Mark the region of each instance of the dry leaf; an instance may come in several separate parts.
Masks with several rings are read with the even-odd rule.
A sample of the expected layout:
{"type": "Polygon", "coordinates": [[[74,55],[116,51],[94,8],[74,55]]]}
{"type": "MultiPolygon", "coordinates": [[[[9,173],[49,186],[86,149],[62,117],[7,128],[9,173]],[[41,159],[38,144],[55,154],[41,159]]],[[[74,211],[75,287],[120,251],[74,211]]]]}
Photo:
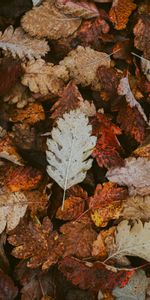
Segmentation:
{"type": "Polygon", "coordinates": [[[48,200],[49,198],[47,194],[43,191],[38,190],[35,190],[31,191],[24,191],[24,195],[25,195],[27,199],[28,208],[30,211],[30,215],[31,213],[32,218],[36,216],[38,212],[42,212],[46,210],[48,204],[48,200]]]}
{"type": "Polygon", "coordinates": [[[35,101],[34,98],[29,95],[27,87],[26,87],[19,83],[17,83],[6,95],[3,99],[4,102],[7,102],[12,105],[16,104],[17,109],[18,108],[22,108],[26,106],[27,104],[35,101]]]}
{"type": "Polygon", "coordinates": [[[134,195],[138,194],[142,196],[144,196],[150,194],[150,162],[148,159],[140,157],[138,158],[130,157],[126,159],[125,160],[125,166],[123,167],[119,167],[110,169],[106,174],[106,176],[110,181],[118,183],[120,185],[124,185],[128,186],[130,195],[134,195]]]}
{"type": "Polygon", "coordinates": [[[149,82],[150,80],[150,60],[144,59],[142,56],[141,59],[141,66],[142,70],[146,77],[149,82]]]}
{"type": "Polygon", "coordinates": [[[72,34],[77,30],[81,23],[81,19],[79,18],[75,18],[62,14],[64,13],[55,6],[55,1],[53,0],[45,0],[39,7],[35,7],[24,15],[21,21],[21,24],[24,30],[30,34],[32,36],[36,36],[40,38],[42,37],[46,37],[50,39],[56,40],[63,37],[66,37],[72,34]]]}
{"type": "Polygon", "coordinates": [[[1,300],[11,300],[16,299],[17,293],[18,295],[18,290],[11,278],[12,277],[10,277],[6,274],[4,272],[1,268],[0,270],[0,294],[1,300]]]}
{"type": "Polygon", "coordinates": [[[128,283],[124,288],[116,287],[113,291],[113,293],[112,293],[116,300],[145,300],[147,285],[148,287],[148,279],[146,276],[144,271],[142,270],[137,270],[137,271],[130,279],[128,283]]]}
{"type": "Polygon", "coordinates": [[[83,181],[86,176],[87,170],[91,168],[92,164],[92,159],[86,159],[91,155],[92,150],[96,143],[96,137],[90,135],[92,130],[91,125],[88,125],[88,118],[82,113],[78,110],[74,110],[67,114],[67,113],[63,115],[63,118],[58,119],[56,128],[53,128],[51,133],[52,137],[47,139],[48,152],[46,152],[48,164],[47,169],[49,176],[53,178],[64,190],[63,202],[65,198],[65,191],[70,187],[78,183],[83,181]]]}
{"type": "Polygon", "coordinates": [[[94,3],[86,1],[86,0],[79,1],[73,0],[56,0],[56,4],[55,4],[57,8],[61,10],[60,11],[67,15],[71,15],[73,17],[81,17],[87,19],[100,16],[99,15],[99,11],[94,3]]]}
{"type": "Polygon", "coordinates": [[[128,23],[128,19],[132,12],[133,11],[136,9],[136,4],[132,2],[134,1],[132,0],[113,0],[113,3],[111,8],[109,12],[109,15],[110,19],[114,25],[115,29],[120,30],[126,28],[126,24],[128,23]]]}
{"type": "Polygon", "coordinates": [[[140,17],[137,23],[134,28],[134,33],[135,37],[134,42],[135,47],[140,50],[143,51],[144,56],[146,59],[150,59],[150,46],[149,48],[150,40],[150,19],[149,14],[147,14],[145,13],[144,15],[140,17]]]}
{"type": "Polygon", "coordinates": [[[150,263],[150,250],[149,252],[150,246],[149,234],[150,230],[150,222],[145,222],[143,225],[140,220],[136,220],[132,226],[132,228],[129,224],[127,220],[123,220],[125,221],[120,222],[118,226],[117,227],[115,236],[114,241],[114,246],[112,243],[112,252],[109,253],[109,257],[108,258],[122,257],[127,255],[130,256],[137,256],[146,260],[150,263]]]}
{"type": "Polygon", "coordinates": [[[9,120],[14,123],[19,122],[21,123],[33,125],[34,124],[37,122],[43,121],[45,118],[45,113],[43,108],[41,104],[35,103],[29,103],[25,108],[19,109],[14,109],[10,114],[9,120]]]}
{"type": "Polygon", "coordinates": [[[144,221],[149,221],[150,219],[150,195],[145,196],[135,195],[137,196],[128,197],[123,203],[123,207],[121,215],[122,215],[124,219],[129,219],[133,220],[140,219],[144,221]]]}
{"type": "Polygon", "coordinates": [[[121,131],[119,127],[112,123],[111,122],[104,114],[97,112],[96,116],[91,120],[93,131],[92,130],[93,135],[97,136],[97,142],[95,147],[92,153],[92,156],[97,159],[96,160],[100,168],[101,167],[110,168],[118,165],[122,165],[123,161],[123,160],[120,156],[119,152],[123,151],[122,150],[121,146],[116,136],[121,134],[121,131]]]}
{"type": "Polygon", "coordinates": [[[117,97],[118,94],[117,89],[121,77],[121,73],[118,70],[113,68],[109,68],[105,66],[102,66],[98,68],[97,73],[98,78],[101,85],[101,97],[102,97],[104,101],[109,101],[107,100],[114,98],[112,97],[117,97]]]}
{"type": "Polygon", "coordinates": [[[93,242],[92,251],[92,256],[97,257],[101,259],[105,259],[107,256],[107,252],[103,237],[101,233],[102,232],[100,232],[97,237],[97,239],[93,242]]]}
{"type": "Polygon", "coordinates": [[[13,26],[9,26],[4,32],[5,33],[0,32],[0,48],[11,53],[14,58],[17,56],[21,58],[27,57],[28,59],[39,58],[44,55],[49,51],[49,47],[46,41],[45,40],[41,40],[34,38],[32,38],[23,31],[21,27],[18,28],[14,30],[13,26]]]}
{"type": "Polygon", "coordinates": [[[2,233],[6,226],[7,224],[7,230],[9,231],[15,228],[18,224],[20,220],[25,214],[28,205],[27,203],[27,199],[23,192],[16,192],[14,193],[8,193],[0,195],[0,233],[2,233]]]}
{"type": "Polygon", "coordinates": [[[23,161],[19,154],[17,152],[14,145],[13,146],[13,141],[10,135],[8,134],[7,134],[2,138],[0,138],[0,158],[3,158],[14,163],[18,165],[23,165],[23,161]]]}
{"type": "Polygon", "coordinates": [[[99,52],[94,50],[89,47],[83,48],[85,47],[79,46],[74,50],[73,50],[59,63],[61,66],[65,66],[69,73],[70,78],[74,79],[74,80],[76,84],[81,84],[82,86],[86,86],[91,85],[93,89],[100,89],[100,85],[97,79],[97,74],[96,72],[98,68],[102,65],[107,66],[105,67],[110,67],[110,60],[109,56],[105,53],[103,52],[99,52]]]}
{"type": "Polygon", "coordinates": [[[150,159],[150,135],[148,135],[144,141],[138,148],[133,151],[133,155],[135,155],[137,157],[144,157],[150,159]]]}
{"type": "Polygon", "coordinates": [[[65,67],[66,66],[55,65],[55,66],[51,63],[46,63],[44,60],[40,59],[39,60],[27,62],[26,64],[23,64],[23,68],[25,72],[24,76],[22,78],[22,84],[29,87],[30,90],[35,93],[39,93],[42,95],[46,95],[51,94],[58,95],[59,90],[63,87],[64,83],[64,82],[68,81],[69,77],[68,76],[68,72],[65,67]]]}

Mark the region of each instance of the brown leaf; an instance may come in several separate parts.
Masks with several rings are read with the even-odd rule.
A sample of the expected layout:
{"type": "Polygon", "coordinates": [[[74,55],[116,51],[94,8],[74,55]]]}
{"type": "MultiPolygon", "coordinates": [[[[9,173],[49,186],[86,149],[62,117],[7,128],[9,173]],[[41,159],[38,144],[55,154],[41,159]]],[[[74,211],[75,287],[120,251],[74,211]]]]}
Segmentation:
{"type": "Polygon", "coordinates": [[[60,231],[60,232],[64,234],[61,236],[60,243],[63,243],[64,247],[63,257],[73,255],[80,258],[85,258],[91,256],[92,246],[92,245],[94,241],[97,237],[97,233],[93,230],[90,223],[82,223],[80,219],[80,222],[70,222],[65,224],[61,226],[60,231]]]}
{"type": "Polygon", "coordinates": [[[126,189],[124,188],[119,187],[115,184],[108,182],[109,183],[105,183],[103,187],[99,184],[97,185],[94,196],[90,198],[89,208],[92,210],[91,217],[96,226],[98,226],[102,227],[106,226],[109,221],[113,219],[118,219],[120,215],[122,208],[122,201],[126,198],[128,194],[126,189]]]}
{"type": "Polygon", "coordinates": [[[110,19],[114,25],[115,29],[120,30],[126,28],[126,24],[128,23],[128,19],[132,12],[133,11],[136,9],[136,4],[133,3],[133,0],[113,0],[113,3],[111,8],[109,12],[109,15],[110,19]]]}
{"type": "Polygon", "coordinates": [[[0,269],[0,299],[3,300],[11,300],[15,299],[18,293],[18,291],[17,287],[15,287],[14,283],[11,278],[0,269]]]}
{"type": "Polygon", "coordinates": [[[94,50],[89,47],[83,48],[85,47],[79,46],[74,50],[73,50],[61,61],[60,61],[59,65],[66,67],[69,73],[70,78],[73,78],[76,84],[81,84],[82,86],[86,86],[91,85],[93,89],[99,89],[99,84],[97,81],[97,74],[96,72],[98,67],[102,65],[107,66],[105,67],[110,67],[110,60],[109,56],[105,53],[103,52],[99,52],[94,50]]]}
{"type": "Polygon", "coordinates": [[[111,122],[106,116],[100,113],[97,113],[95,117],[91,120],[91,123],[93,127],[93,131],[92,134],[97,136],[97,142],[95,148],[92,153],[92,156],[95,157],[99,166],[102,167],[110,168],[111,166],[120,165],[122,164],[123,160],[120,156],[119,151],[120,153],[122,149],[120,144],[116,136],[121,134],[121,131],[119,127],[112,123],[111,122]]]}
{"type": "Polygon", "coordinates": [[[15,84],[20,76],[21,76],[22,71],[21,70],[21,66],[20,62],[11,58],[4,58],[6,59],[1,59],[0,66],[0,95],[2,96],[6,94],[15,84]]]}
{"type": "Polygon", "coordinates": [[[147,125],[145,121],[142,116],[137,107],[130,107],[130,105],[124,102],[122,102],[122,103],[119,107],[119,112],[117,118],[118,123],[120,123],[121,129],[126,132],[125,133],[130,135],[132,137],[138,142],[141,143],[145,138],[145,136],[147,125]],[[126,117],[126,118],[124,117],[125,115],[126,117]]]}
{"type": "Polygon", "coordinates": [[[145,196],[135,195],[137,196],[128,197],[123,203],[121,215],[124,217],[122,218],[129,220],[127,219],[134,220],[139,219],[143,221],[149,221],[150,219],[150,195],[145,196]]]}
{"type": "Polygon", "coordinates": [[[144,157],[150,159],[150,138],[149,134],[146,138],[146,139],[138,148],[133,151],[133,155],[137,157],[144,157]]]}
{"type": "Polygon", "coordinates": [[[9,165],[5,165],[0,168],[0,172],[1,186],[4,191],[8,191],[15,192],[25,190],[30,190],[36,188],[42,179],[43,178],[43,174],[38,170],[29,166],[23,166],[9,165]]]}
{"type": "Polygon", "coordinates": [[[35,103],[29,103],[25,108],[19,109],[15,109],[11,111],[9,120],[12,122],[20,122],[26,124],[30,124],[32,125],[36,123],[36,122],[43,121],[45,119],[45,115],[44,110],[41,104],[35,103]]]}
{"type": "Polygon", "coordinates": [[[79,215],[83,213],[85,204],[85,202],[88,196],[86,191],[83,190],[80,186],[76,185],[77,186],[74,186],[68,190],[67,194],[69,194],[69,195],[65,201],[63,211],[61,206],[59,208],[56,213],[56,217],[59,219],[66,220],[72,220],[76,219],[79,215]]]}
{"type": "Polygon", "coordinates": [[[48,203],[48,195],[43,191],[38,190],[34,190],[32,191],[25,191],[24,194],[26,196],[27,200],[28,208],[31,212],[32,219],[33,218],[38,214],[36,213],[41,212],[45,211],[46,208],[48,203]]]}
{"type": "Polygon", "coordinates": [[[19,154],[18,154],[14,145],[13,146],[13,141],[12,137],[8,134],[7,134],[1,139],[0,140],[0,158],[3,158],[14,163],[18,165],[23,165],[23,161],[19,154]]]}
{"type": "Polygon", "coordinates": [[[66,15],[55,6],[55,1],[53,0],[47,0],[43,2],[43,4],[38,7],[36,7],[31,10],[24,15],[21,21],[21,24],[24,30],[30,34],[32,36],[36,36],[40,38],[42,37],[46,37],[50,39],[56,40],[62,37],[66,37],[74,33],[80,25],[81,23],[81,19],[79,18],[74,18],[66,15]]]}
{"type": "Polygon", "coordinates": [[[58,95],[59,90],[63,87],[64,83],[68,81],[69,77],[68,76],[68,72],[65,67],[66,66],[54,65],[51,63],[46,63],[44,60],[40,59],[39,60],[33,61],[28,62],[23,64],[23,68],[25,72],[24,76],[22,78],[22,84],[29,87],[30,91],[35,93],[39,93],[44,96],[51,94],[54,95],[58,95]]]}
{"type": "Polygon", "coordinates": [[[87,19],[100,16],[99,15],[99,12],[95,4],[91,2],[89,2],[85,0],[78,1],[74,0],[56,0],[56,4],[55,4],[57,8],[61,10],[60,11],[67,15],[70,15],[74,17],[81,17],[87,19]]]}
{"type": "Polygon", "coordinates": [[[105,240],[109,238],[111,236],[112,236],[115,230],[115,227],[114,226],[108,229],[109,230],[104,230],[99,233],[96,240],[93,243],[92,252],[92,256],[99,258],[97,259],[103,260],[108,256],[107,249],[107,243],[105,246],[105,240]]]}
{"type": "Polygon", "coordinates": [[[28,89],[26,87],[19,83],[17,83],[11,90],[11,91],[7,93],[3,100],[5,102],[7,102],[12,105],[16,104],[17,109],[18,108],[22,108],[25,107],[28,103],[33,102],[34,102],[34,98],[32,98],[29,94],[28,89]]]}
{"type": "Polygon", "coordinates": [[[135,47],[140,50],[143,51],[144,55],[145,58],[150,59],[150,46],[149,48],[150,40],[150,16],[148,14],[144,14],[144,15],[140,17],[137,23],[134,28],[134,33],[135,37],[134,42],[135,47]]]}
{"type": "Polygon", "coordinates": [[[118,271],[114,268],[112,267],[107,269],[106,265],[100,262],[91,263],[87,262],[85,262],[69,257],[65,257],[59,264],[59,268],[60,270],[67,278],[69,280],[75,285],[77,285],[82,289],[88,289],[97,291],[100,289],[103,291],[109,291],[113,289],[115,287],[119,285],[119,286],[124,287],[128,282],[129,278],[133,275],[135,271],[133,270],[129,271],[125,270],[118,271]]]}

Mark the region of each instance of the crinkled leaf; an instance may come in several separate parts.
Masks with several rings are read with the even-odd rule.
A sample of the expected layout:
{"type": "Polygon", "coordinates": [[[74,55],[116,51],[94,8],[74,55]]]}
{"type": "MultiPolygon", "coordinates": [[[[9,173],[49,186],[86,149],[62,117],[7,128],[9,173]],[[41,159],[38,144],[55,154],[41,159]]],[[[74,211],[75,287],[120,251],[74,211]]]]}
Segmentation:
{"type": "Polygon", "coordinates": [[[29,103],[25,108],[21,109],[15,109],[11,111],[9,120],[14,123],[18,122],[26,124],[31,124],[31,125],[36,123],[37,122],[41,121],[45,119],[45,115],[44,110],[41,104],[35,103],[29,103]]]}
{"type": "Polygon", "coordinates": [[[136,4],[132,2],[134,1],[132,0],[113,0],[113,3],[111,8],[109,12],[109,15],[110,19],[114,25],[115,29],[120,30],[126,28],[126,24],[128,23],[128,19],[132,12],[133,11],[136,9],[136,4]]]}

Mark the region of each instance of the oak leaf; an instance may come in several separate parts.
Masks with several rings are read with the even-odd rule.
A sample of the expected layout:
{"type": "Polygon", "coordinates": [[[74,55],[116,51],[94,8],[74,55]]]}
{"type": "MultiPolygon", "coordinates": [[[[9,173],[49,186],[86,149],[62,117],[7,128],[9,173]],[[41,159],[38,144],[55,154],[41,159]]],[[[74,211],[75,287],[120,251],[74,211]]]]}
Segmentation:
{"type": "Polygon", "coordinates": [[[122,215],[124,219],[128,219],[133,220],[139,219],[143,221],[149,221],[150,219],[150,195],[145,196],[135,195],[137,196],[128,197],[123,203],[121,215],[122,215]]]}
{"type": "Polygon", "coordinates": [[[49,47],[46,41],[45,40],[41,40],[34,38],[32,38],[23,31],[21,27],[18,27],[18,28],[14,30],[13,26],[10,25],[4,32],[5,33],[0,32],[0,48],[11,53],[14,58],[17,56],[21,58],[27,57],[28,59],[39,58],[44,55],[49,51],[49,47]]]}
{"type": "Polygon", "coordinates": [[[6,274],[4,272],[1,268],[0,271],[0,299],[3,300],[11,300],[15,299],[18,293],[18,289],[17,288],[14,284],[13,280],[6,274]]]}
{"type": "Polygon", "coordinates": [[[91,85],[93,89],[99,89],[100,85],[97,79],[97,74],[96,72],[98,68],[102,65],[107,66],[105,67],[110,67],[110,56],[103,52],[99,52],[94,50],[89,47],[85,47],[79,46],[74,50],[70,51],[68,55],[61,61],[60,61],[59,65],[66,67],[69,73],[70,78],[73,78],[76,84],[81,84],[82,86],[86,86],[91,85]]]}
{"type": "Polygon", "coordinates": [[[50,94],[54,95],[58,95],[59,90],[63,87],[64,83],[64,82],[68,81],[69,77],[68,76],[68,72],[64,66],[56,65],[51,64],[53,63],[46,63],[43,59],[39,59],[35,61],[34,60],[23,64],[23,68],[25,72],[24,76],[22,78],[22,84],[29,87],[30,91],[35,93],[39,93],[42,95],[46,95],[50,94]]]}
{"type": "Polygon", "coordinates": [[[8,134],[7,134],[2,138],[0,138],[0,158],[3,158],[14,163],[18,165],[23,165],[23,161],[19,154],[18,154],[14,145],[13,146],[13,141],[12,137],[8,134]]]}
{"type": "Polygon", "coordinates": [[[74,33],[80,25],[81,23],[81,19],[79,18],[74,18],[66,15],[60,10],[55,6],[55,1],[53,0],[45,0],[39,7],[35,7],[24,15],[21,20],[21,24],[24,30],[27,32],[32,36],[36,36],[40,38],[45,37],[49,38],[50,39],[56,40],[63,37],[66,37],[74,33]]]}
{"type": "Polygon", "coordinates": [[[86,0],[79,1],[73,0],[56,0],[56,4],[55,4],[58,9],[60,9],[63,13],[67,15],[71,15],[73,17],[81,17],[87,19],[97,17],[99,16],[99,11],[94,3],[86,1],[86,0]]]}
{"type": "Polygon", "coordinates": [[[37,122],[42,121],[45,119],[45,115],[44,110],[41,104],[37,103],[29,103],[28,105],[21,109],[15,109],[11,111],[9,119],[10,121],[15,123],[18,122],[26,124],[28,124],[32,125],[36,123],[37,122]]]}
{"type": "Polygon", "coordinates": [[[114,242],[112,245],[112,252],[109,253],[109,259],[111,258],[127,256],[137,256],[146,260],[150,263],[150,251],[149,253],[150,245],[149,235],[150,227],[150,222],[146,222],[143,224],[139,219],[135,221],[134,222],[131,228],[131,226],[127,220],[121,221],[117,227],[115,235],[114,242]]]}
{"type": "Polygon", "coordinates": [[[128,19],[131,14],[136,8],[136,4],[132,2],[134,1],[132,0],[113,0],[113,3],[111,8],[109,12],[109,15],[110,19],[114,25],[115,29],[120,30],[126,28],[126,24],[128,23],[128,19]]]}
{"type": "Polygon", "coordinates": [[[107,269],[106,265],[100,262],[96,262],[92,263],[88,262],[84,262],[71,257],[67,257],[63,259],[62,259],[59,264],[59,269],[67,278],[69,280],[75,285],[77,285],[82,289],[88,289],[92,290],[97,291],[100,289],[103,291],[109,291],[116,287],[118,284],[123,287],[127,284],[130,277],[134,274],[134,270],[129,271],[125,270],[118,271],[114,268],[107,269]]]}
{"type": "Polygon", "coordinates": [[[9,231],[15,228],[18,224],[21,218],[24,216],[27,209],[28,204],[27,203],[27,199],[23,192],[15,192],[13,193],[7,193],[0,195],[0,233],[2,233],[6,226],[7,224],[7,230],[9,231]]]}
{"type": "Polygon", "coordinates": [[[150,161],[146,158],[139,157],[139,158],[130,157],[126,159],[125,160],[125,165],[122,167],[118,167],[107,170],[109,171],[106,173],[106,177],[111,181],[117,183],[121,185],[125,185],[128,187],[130,195],[134,195],[138,194],[142,196],[144,196],[150,194],[150,171],[149,173],[150,167],[150,161]]]}
{"type": "Polygon", "coordinates": [[[108,182],[109,183],[105,183],[103,187],[99,184],[97,185],[94,196],[90,198],[89,206],[92,211],[91,213],[91,217],[96,226],[98,226],[102,227],[106,226],[110,219],[118,219],[121,213],[122,207],[122,200],[126,198],[127,196],[127,190],[124,188],[119,187],[115,184],[108,182]]]}
{"type": "Polygon", "coordinates": [[[80,214],[82,214],[84,210],[85,204],[86,201],[88,196],[86,191],[83,190],[80,186],[76,185],[75,185],[67,191],[67,197],[64,202],[64,207],[63,211],[61,207],[59,207],[56,213],[56,218],[64,220],[74,220],[80,216],[80,214]]]}
{"type": "Polygon", "coordinates": [[[145,300],[146,288],[147,290],[148,283],[148,279],[146,276],[144,271],[142,270],[138,270],[130,279],[128,283],[124,288],[116,287],[113,291],[112,293],[116,300],[137,300],[145,300]]]}
{"type": "Polygon", "coordinates": [[[95,117],[91,120],[91,122],[93,129],[93,135],[97,136],[97,142],[95,147],[92,153],[92,156],[97,159],[96,160],[99,166],[109,168],[117,165],[121,165],[123,161],[123,160],[120,156],[119,151],[120,153],[122,149],[120,144],[116,136],[121,134],[121,131],[119,127],[112,123],[111,122],[106,116],[101,113],[98,112],[95,117]]]}
{"type": "Polygon", "coordinates": [[[83,181],[86,176],[87,170],[91,168],[92,164],[92,159],[88,159],[96,142],[96,137],[90,135],[92,130],[91,125],[88,125],[88,118],[82,113],[78,110],[74,110],[67,114],[67,113],[63,115],[63,118],[58,119],[56,128],[53,128],[51,133],[52,137],[47,139],[48,152],[46,152],[48,164],[47,169],[49,176],[53,178],[57,182],[59,186],[64,189],[64,193],[63,202],[65,195],[65,191],[70,187],[78,183],[83,181]]]}

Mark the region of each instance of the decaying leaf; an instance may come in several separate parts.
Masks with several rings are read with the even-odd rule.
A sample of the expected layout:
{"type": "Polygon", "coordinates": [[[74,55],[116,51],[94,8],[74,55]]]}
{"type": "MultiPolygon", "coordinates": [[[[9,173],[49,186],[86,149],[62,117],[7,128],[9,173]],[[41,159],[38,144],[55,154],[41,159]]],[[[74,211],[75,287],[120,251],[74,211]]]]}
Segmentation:
{"type": "Polygon", "coordinates": [[[120,167],[109,169],[106,175],[109,180],[113,182],[115,182],[121,185],[125,185],[128,186],[130,195],[134,195],[138,194],[142,196],[144,196],[150,194],[150,161],[146,158],[139,157],[139,158],[130,157],[126,159],[125,158],[125,163],[124,167],[120,167]]]}
{"type": "Polygon", "coordinates": [[[121,215],[122,215],[124,219],[128,219],[133,220],[139,219],[143,221],[149,221],[150,219],[150,195],[145,196],[135,195],[137,196],[128,197],[123,203],[123,207],[121,215]]]}
{"type": "Polygon", "coordinates": [[[150,230],[150,222],[145,222],[143,225],[140,220],[136,220],[133,225],[131,228],[131,226],[127,220],[123,220],[125,221],[120,222],[118,226],[117,227],[115,236],[114,241],[114,247],[112,247],[112,254],[110,251],[109,258],[120,257],[122,257],[127,255],[132,256],[137,256],[146,260],[149,262],[150,260],[150,250],[149,252],[150,246],[149,234],[150,230]]]}
{"type": "Polygon", "coordinates": [[[41,180],[42,180],[43,176],[42,172],[30,166],[25,166],[7,165],[8,164],[5,165],[0,167],[0,177],[1,187],[3,191],[8,192],[8,191],[15,192],[19,191],[30,190],[36,188],[41,180]]]}
{"type": "Polygon", "coordinates": [[[73,16],[74,17],[81,17],[87,19],[100,16],[99,15],[99,12],[95,4],[91,2],[89,2],[85,0],[80,1],[72,0],[56,0],[56,7],[61,10],[64,14],[73,16]]]}
{"type": "Polygon", "coordinates": [[[66,67],[69,73],[70,78],[74,79],[75,83],[78,84],[85,86],[91,85],[93,89],[100,89],[100,84],[97,79],[97,74],[96,72],[98,68],[102,65],[107,66],[105,67],[110,67],[110,56],[103,52],[99,52],[94,50],[89,47],[85,47],[79,46],[76,49],[71,51],[59,64],[66,67]]]}
{"type": "Polygon", "coordinates": [[[9,26],[4,32],[5,33],[0,32],[0,48],[11,53],[14,58],[17,56],[20,58],[22,58],[26,57],[30,59],[36,58],[40,58],[40,57],[45,55],[49,50],[49,46],[45,40],[41,40],[34,38],[35,39],[32,38],[23,31],[21,27],[18,28],[14,30],[13,26],[9,26]]]}
{"type": "Polygon", "coordinates": [[[11,300],[15,299],[18,293],[18,289],[17,288],[14,284],[13,280],[6,274],[4,272],[1,268],[0,271],[0,298],[3,300],[11,300]]]}
{"type": "Polygon", "coordinates": [[[139,111],[137,107],[132,107],[128,104],[126,102],[122,102],[120,106],[119,105],[119,110],[117,118],[117,122],[120,123],[120,126],[123,131],[127,134],[128,134],[135,139],[138,143],[142,143],[144,141],[146,134],[147,123],[144,119],[142,115],[139,111]],[[125,115],[126,117],[126,118],[124,117],[125,115]]]}
{"type": "Polygon", "coordinates": [[[84,115],[91,116],[95,115],[96,111],[94,104],[89,102],[86,99],[85,102],[77,87],[74,83],[73,81],[70,81],[66,87],[65,87],[61,93],[60,97],[54,105],[52,106],[51,111],[52,112],[51,117],[53,119],[57,119],[58,117],[62,117],[64,113],[68,113],[72,110],[79,108],[80,108],[81,113],[82,112],[86,114],[84,115]]]}
{"type": "Polygon", "coordinates": [[[26,196],[21,192],[16,192],[14,193],[8,193],[0,195],[0,233],[2,233],[6,226],[7,224],[7,229],[8,231],[14,229],[18,224],[20,220],[24,215],[26,211],[28,205],[26,196]]]}
{"type": "Polygon", "coordinates": [[[83,213],[85,205],[85,201],[86,201],[88,196],[86,192],[80,186],[76,185],[75,185],[67,191],[68,196],[64,202],[64,207],[63,211],[61,207],[59,207],[56,213],[56,217],[59,219],[65,220],[74,220],[80,216],[83,213]]]}
{"type": "Polygon", "coordinates": [[[88,118],[82,113],[78,110],[74,110],[67,114],[67,113],[63,115],[63,118],[58,119],[57,123],[57,127],[53,129],[51,134],[53,138],[48,138],[47,141],[48,151],[46,152],[48,164],[47,169],[49,176],[53,178],[64,190],[64,197],[66,189],[78,183],[83,181],[86,175],[87,170],[91,168],[92,164],[92,159],[86,159],[89,157],[96,142],[96,137],[90,135],[92,130],[91,125],[88,125],[88,118]]]}
{"type": "Polygon", "coordinates": [[[6,58],[2,60],[0,60],[0,96],[4,96],[15,84],[21,75],[22,73],[21,67],[21,63],[18,61],[11,58],[6,58]]]}
{"type": "Polygon", "coordinates": [[[144,58],[149,59],[150,59],[150,49],[149,45],[150,41],[150,18],[149,14],[144,14],[139,18],[137,23],[134,28],[134,33],[135,37],[134,42],[135,47],[140,50],[143,51],[144,57],[144,58]]]}
{"type": "Polygon", "coordinates": [[[40,93],[41,95],[45,95],[52,94],[57,95],[59,90],[63,87],[64,82],[68,81],[69,77],[68,72],[64,66],[56,65],[55,66],[51,63],[46,63],[43,59],[39,59],[35,61],[34,60],[23,64],[23,68],[25,72],[24,76],[22,78],[22,84],[29,87],[30,90],[35,93],[40,93]]]}
{"type": "Polygon", "coordinates": [[[59,266],[60,271],[67,277],[67,279],[71,281],[74,285],[78,285],[81,289],[88,289],[98,291],[100,288],[102,291],[106,291],[111,290],[119,284],[120,286],[124,287],[127,283],[130,277],[134,274],[134,270],[124,270],[118,271],[114,268],[107,269],[106,265],[100,262],[88,263],[90,262],[84,262],[71,257],[67,257],[60,261],[59,266]]]}
{"type": "Polygon", "coordinates": [[[23,161],[19,154],[18,154],[14,145],[13,146],[13,141],[10,135],[8,134],[7,134],[2,138],[0,138],[0,158],[3,158],[14,163],[18,165],[23,165],[23,161]]]}
{"type": "Polygon", "coordinates": [[[41,121],[45,119],[45,115],[44,110],[41,104],[35,103],[29,103],[27,106],[21,109],[16,109],[11,112],[9,120],[12,122],[18,122],[26,124],[30,124],[31,125],[36,123],[37,122],[41,121]]]}
{"type": "Polygon", "coordinates": [[[113,0],[112,8],[111,8],[109,13],[110,19],[114,25],[115,29],[120,30],[121,30],[125,28],[128,21],[128,19],[131,14],[136,8],[136,4],[132,2],[134,1],[132,0],[113,0]]]}
{"type": "Polygon", "coordinates": [[[63,37],[66,37],[74,33],[80,25],[81,23],[81,19],[72,17],[66,15],[60,10],[55,6],[55,1],[53,0],[45,0],[39,7],[35,7],[24,15],[21,21],[21,24],[24,30],[30,34],[32,36],[36,36],[40,38],[42,37],[46,37],[50,39],[56,40],[63,37]]]}
{"type": "Polygon", "coordinates": [[[148,284],[148,279],[146,276],[144,271],[142,270],[138,270],[129,280],[128,284],[123,288],[117,287],[114,289],[112,294],[116,297],[116,300],[145,300],[146,291],[148,284]]]}
{"type": "Polygon", "coordinates": [[[122,165],[123,160],[120,156],[119,152],[123,151],[122,150],[121,146],[116,136],[121,134],[121,131],[119,127],[112,123],[111,122],[104,114],[98,112],[95,117],[91,120],[92,128],[93,126],[93,132],[92,130],[93,135],[97,136],[97,142],[95,147],[92,153],[92,156],[97,159],[96,160],[99,166],[108,168],[113,167],[117,165],[122,165]]]}
{"type": "Polygon", "coordinates": [[[91,216],[92,219],[96,226],[101,227],[102,227],[106,226],[110,219],[118,219],[120,215],[122,208],[122,200],[126,198],[127,196],[127,190],[124,188],[119,187],[115,184],[108,182],[109,183],[105,183],[103,187],[99,184],[97,185],[94,196],[90,198],[89,206],[92,211],[91,216]]]}

